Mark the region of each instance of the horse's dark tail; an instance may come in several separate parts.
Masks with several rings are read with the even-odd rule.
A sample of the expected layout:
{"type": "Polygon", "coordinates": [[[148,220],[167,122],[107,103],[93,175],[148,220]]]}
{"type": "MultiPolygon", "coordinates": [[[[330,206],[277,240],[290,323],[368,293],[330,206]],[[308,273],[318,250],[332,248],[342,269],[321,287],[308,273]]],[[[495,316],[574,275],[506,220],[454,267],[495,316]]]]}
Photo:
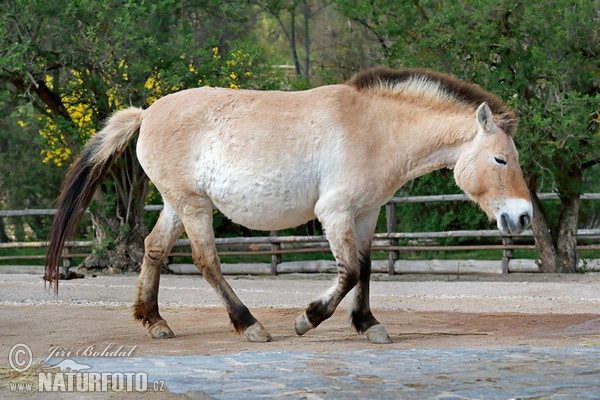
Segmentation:
{"type": "Polygon", "coordinates": [[[131,138],[136,134],[140,127],[142,119],[142,110],[138,108],[130,108],[115,113],[108,121],[105,127],[91,138],[70,168],[62,187],[58,200],[56,213],[49,233],[45,272],[44,279],[53,286],[55,293],[58,293],[58,269],[65,241],[70,239],[93,195],[110,167],[113,160],[126,146],[131,138]]]}

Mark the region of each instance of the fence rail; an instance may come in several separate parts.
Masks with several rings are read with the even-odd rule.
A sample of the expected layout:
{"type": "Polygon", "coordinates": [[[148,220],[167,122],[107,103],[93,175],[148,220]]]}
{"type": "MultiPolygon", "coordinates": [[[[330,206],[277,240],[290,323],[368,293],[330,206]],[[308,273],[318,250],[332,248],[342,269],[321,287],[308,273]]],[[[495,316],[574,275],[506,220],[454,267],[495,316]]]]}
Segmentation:
{"type": "MultiPolygon", "coordinates": [[[[395,204],[410,203],[469,201],[465,194],[395,197],[385,205],[386,223],[386,232],[375,233],[372,251],[388,252],[388,274],[394,274],[396,261],[400,259],[400,253],[426,251],[451,251],[502,250],[501,264],[503,273],[508,273],[510,261],[513,257],[513,250],[535,250],[532,231],[528,230],[519,235],[518,243],[514,243],[514,235],[505,235],[498,230],[462,230],[431,232],[397,232],[398,221],[395,204]],[[435,239],[446,239],[449,238],[497,238],[499,243],[485,244],[451,245],[441,245],[430,242],[435,239]],[[401,240],[409,241],[405,244],[401,244],[401,240]]],[[[325,236],[282,236],[273,230],[269,236],[221,238],[216,239],[217,248],[221,256],[271,255],[271,273],[276,275],[283,255],[289,254],[329,252],[329,246],[325,236]]],[[[92,246],[92,241],[68,241],[63,254],[63,266],[66,273],[74,257],[87,257],[92,246]]],[[[600,240],[600,229],[580,229],[577,233],[577,239],[587,242],[578,244],[579,250],[600,250],[600,243],[594,242],[600,240]]],[[[0,210],[0,218],[51,215],[56,214],[56,209],[27,209],[23,210],[0,210]]],[[[14,242],[0,243],[0,249],[46,248],[48,243],[41,241],[34,242],[14,242]]],[[[191,256],[190,241],[186,239],[180,239],[175,244],[169,256],[191,256]]],[[[43,259],[45,255],[15,255],[0,255],[0,261],[13,260],[34,260],[43,259]]],[[[586,193],[581,196],[581,200],[600,200],[600,193],[586,193]]],[[[540,200],[558,200],[558,195],[551,193],[539,193],[540,200]]],[[[162,205],[148,205],[144,209],[149,212],[162,211],[162,205]]]]}

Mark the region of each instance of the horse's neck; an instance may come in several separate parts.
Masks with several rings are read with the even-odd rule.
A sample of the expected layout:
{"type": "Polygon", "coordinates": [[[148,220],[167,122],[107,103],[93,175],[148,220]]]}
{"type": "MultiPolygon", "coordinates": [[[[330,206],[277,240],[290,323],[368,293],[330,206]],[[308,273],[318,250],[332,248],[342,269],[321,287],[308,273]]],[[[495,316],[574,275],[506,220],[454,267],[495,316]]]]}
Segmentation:
{"type": "Polygon", "coordinates": [[[398,126],[392,127],[387,134],[391,141],[395,141],[395,148],[389,156],[397,159],[396,172],[403,178],[399,185],[438,169],[453,168],[461,154],[469,148],[475,136],[477,128],[475,118],[475,112],[468,111],[451,113],[443,110],[437,111],[430,109],[423,109],[406,123],[400,122],[398,126]]]}

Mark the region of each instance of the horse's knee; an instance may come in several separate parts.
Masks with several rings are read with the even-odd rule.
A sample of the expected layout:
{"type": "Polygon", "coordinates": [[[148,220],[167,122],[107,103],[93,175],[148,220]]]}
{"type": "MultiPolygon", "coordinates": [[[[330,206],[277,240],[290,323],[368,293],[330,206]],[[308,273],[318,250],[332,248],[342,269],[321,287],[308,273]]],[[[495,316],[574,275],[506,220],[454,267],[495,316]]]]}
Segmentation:
{"type": "Polygon", "coordinates": [[[164,261],[164,260],[168,255],[168,250],[164,247],[158,246],[146,238],[145,245],[145,253],[144,255],[148,262],[153,265],[159,264],[164,261]]]}

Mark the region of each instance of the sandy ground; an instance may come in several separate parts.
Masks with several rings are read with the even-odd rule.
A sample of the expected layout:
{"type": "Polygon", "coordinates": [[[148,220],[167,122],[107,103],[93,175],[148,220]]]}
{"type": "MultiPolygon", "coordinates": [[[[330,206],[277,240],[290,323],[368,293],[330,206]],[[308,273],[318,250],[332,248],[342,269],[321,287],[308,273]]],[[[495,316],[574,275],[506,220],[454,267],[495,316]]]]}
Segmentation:
{"type": "MultiPolygon", "coordinates": [[[[350,303],[347,298],[332,318],[300,338],[293,332],[293,322],[304,306],[330,286],[333,276],[325,275],[312,276],[292,275],[272,278],[232,277],[227,278],[240,297],[273,336],[273,343],[250,343],[234,332],[217,297],[199,276],[163,276],[160,295],[161,311],[178,337],[166,340],[153,340],[141,325],[132,320],[130,308],[136,276],[107,276],[62,282],[58,298],[44,290],[39,275],[0,275],[0,366],[6,367],[8,350],[16,343],[26,343],[31,349],[35,359],[45,359],[57,345],[66,352],[91,347],[99,352],[109,346],[122,346],[136,356],[175,355],[214,355],[239,352],[304,351],[333,353],[365,349],[380,350],[467,348],[499,348],[515,346],[545,347],[600,346],[600,274],[562,276],[518,275],[483,277],[415,276],[394,277],[376,276],[371,289],[373,312],[386,327],[394,343],[389,345],[373,345],[350,328],[347,314],[350,303]]],[[[157,399],[169,394],[153,394],[157,399]]]]}
{"type": "Polygon", "coordinates": [[[122,345],[128,350],[135,346],[134,355],[185,355],[189,354],[210,355],[242,351],[311,350],[343,351],[370,348],[374,350],[387,349],[482,347],[489,348],[507,346],[549,346],[600,345],[600,314],[526,314],[504,313],[479,314],[446,312],[425,312],[378,310],[376,315],[385,325],[394,343],[389,345],[374,345],[351,329],[343,310],[303,337],[297,337],[293,330],[293,322],[300,309],[280,309],[258,308],[253,310],[255,315],[273,335],[273,341],[269,343],[250,343],[234,332],[222,310],[214,308],[165,308],[164,314],[178,337],[164,341],[152,339],[142,327],[132,321],[127,309],[109,307],[98,309],[94,307],[73,307],[58,309],[48,306],[26,306],[3,311],[2,353],[7,354],[11,345],[20,342],[29,344],[35,357],[47,357],[50,347],[59,346],[64,349],[80,349],[92,346],[99,351],[110,345],[122,345]]]}
{"type": "MultiPolygon", "coordinates": [[[[373,346],[350,328],[347,315],[353,293],[349,294],[333,317],[303,337],[297,337],[293,330],[294,320],[304,306],[330,286],[333,275],[312,276],[298,275],[271,278],[233,277],[227,278],[240,297],[273,336],[273,343],[259,344],[249,343],[234,332],[218,298],[202,278],[194,276],[162,276],[160,298],[161,312],[177,335],[175,339],[164,341],[152,340],[141,325],[132,320],[130,308],[136,276],[106,276],[61,282],[59,295],[55,296],[44,289],[38,275],[0,275],[0,352],[5,354],[13,343],[22,342],[30,345],[35,355],[45,356],[51,346],[73,347],[114,343],[137,347],[135,354],[212,354],[229,351],[291,349],[314,349],[320,345],[330,349],[373,346]]],[[[516,275],[505,277],[473,277],[457,280],[448,277],[428,276],[399,277],[391,280],[385,276],[379,276],[372,282],[371,301],[374,313],[387,328],[394,342],[390,347],[399,348],[462,346],[497,346],[524,343],[535,346],[577,344],[600,339],[600,274],[566,276],[516,275]]]]}

